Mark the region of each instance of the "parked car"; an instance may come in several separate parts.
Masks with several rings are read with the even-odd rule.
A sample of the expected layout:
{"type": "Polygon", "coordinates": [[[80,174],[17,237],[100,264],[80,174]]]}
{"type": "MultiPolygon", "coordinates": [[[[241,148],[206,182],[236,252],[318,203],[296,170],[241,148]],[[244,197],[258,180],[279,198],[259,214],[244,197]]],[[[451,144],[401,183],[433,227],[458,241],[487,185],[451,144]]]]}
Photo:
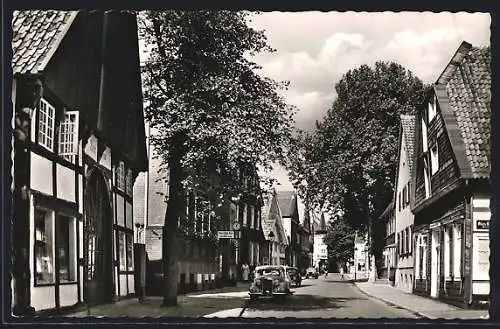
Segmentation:
{"type": "Polygon", "coordinates": [[[286,270],[288,275],[290,279],[291,285],[296,287],[300,287],[301,286],[302,278],[298,269],[299,268],[293,267],[286,267],[286,270]]]}
{"type": "Polygon", "coordinates": [[[309,267],[306,272],[306,278],[311,278],[318,279],[319,275],[318,271],[313,267],[309,267]]]}
{"type": "Polygon", "coordinates": [[[270,296],[274,297],[279,296],[283,297],[287,295],[291,294],[290,287],[290,279],[284,266],[264,265],[266,266],[257,266],[255,269],[255,277],[249,288],[249,294],[251,299],[255,299],[261,296],[270,296]]]}

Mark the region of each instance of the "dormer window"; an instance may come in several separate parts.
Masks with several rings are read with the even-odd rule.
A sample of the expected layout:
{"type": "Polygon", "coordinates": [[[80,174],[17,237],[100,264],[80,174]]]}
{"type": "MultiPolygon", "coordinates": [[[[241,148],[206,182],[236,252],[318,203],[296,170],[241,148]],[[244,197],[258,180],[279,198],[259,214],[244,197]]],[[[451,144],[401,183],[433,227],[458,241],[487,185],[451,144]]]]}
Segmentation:
{"type": "Polygon", "coordinates": [[[428,104],[428,122],[430,123],[436,115],[436,99],[435,95],[433,95],[430,100],[428,104]]]}
{"type": "Polygon", "coordinates": [[[438,171],[439,167],[439,166],[438,147],[436,143],[431,149],[431,174],[433,175],[438,171]]]}
{"type": "Polygon", "coordinates": [[[38,117],[39,126],[38,137],[38,143],[47,149],[53,152],[54,136],[55,114],[55,107],[42,98],[40,101],[38,117]]]}

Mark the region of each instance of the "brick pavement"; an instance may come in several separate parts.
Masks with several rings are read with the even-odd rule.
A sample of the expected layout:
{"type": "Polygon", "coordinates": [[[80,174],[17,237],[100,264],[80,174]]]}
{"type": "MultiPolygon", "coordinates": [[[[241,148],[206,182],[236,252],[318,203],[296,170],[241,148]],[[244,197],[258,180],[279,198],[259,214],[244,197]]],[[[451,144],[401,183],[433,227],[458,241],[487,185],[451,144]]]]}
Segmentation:
{"type": "Polygon", "coordinates": [[[374,297],[392,305],[406,309],[415,313],[425,318],[432,319],[445,319],[449,320],[456,319],[486,319],[488,314],[488,310],[464,309],[460,308],[429,298],[418,296],[414,294],[408,293],[388,285],[363,282],[365,283],[356,283],[356,286],[364,293],[372,297],[374,297]]]}

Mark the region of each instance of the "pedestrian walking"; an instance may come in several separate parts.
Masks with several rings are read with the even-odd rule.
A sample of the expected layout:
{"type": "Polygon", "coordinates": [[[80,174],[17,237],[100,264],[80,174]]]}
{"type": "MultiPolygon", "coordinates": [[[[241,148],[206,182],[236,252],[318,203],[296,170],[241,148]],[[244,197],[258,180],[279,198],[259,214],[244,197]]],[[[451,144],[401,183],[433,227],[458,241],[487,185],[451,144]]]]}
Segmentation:
{"type": "Polygon", "coordinates": [[[247,282],[249,279],[250,270],[249,265],[245,262],[242,266],[241,270],[242,272],[242,278],[244,282],[247,282]]]}
{"type": "Polygon", "coordinates": [[[340,269],[340,279],[343,280],[344,280],[344,269],[342,266],[340,269]]]}

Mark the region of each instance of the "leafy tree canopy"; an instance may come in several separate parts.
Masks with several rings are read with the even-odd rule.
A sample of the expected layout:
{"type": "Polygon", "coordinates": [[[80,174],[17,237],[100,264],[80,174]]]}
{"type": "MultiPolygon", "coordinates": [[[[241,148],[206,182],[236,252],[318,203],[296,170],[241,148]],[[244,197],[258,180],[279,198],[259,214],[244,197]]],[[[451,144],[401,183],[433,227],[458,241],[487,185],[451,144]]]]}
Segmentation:
{"type": "Polygon", "coordinates": [[[300,192],[310,203],[327,210],[342,210],[345,219],[358,229],[366,228],[370,218],[377,218],[392,199],[397,164],[399,121],[399,114],[413,114],[416,107],[422,103],[425,89],[423,83],[409,71],[397,63],[389,62],[376,62],[374,66],[363,65],[347,72],[335,86],[337,97],[322,121],[316,123],[316,129],[311,133],[301,133],[296,139],[296,148],[300,153],[290,165],[291,177],[300,192]]]}
{"type": "Polygon", "coordinates": [[[151,143],[164,160],[163,173],[168,168],[174,140],[181,142],[181,163],[184,175],[183,186],[223,198],[241,193],[240,178],[237,173],[240,168],[253,172],[256,167],[270,169],[272,162],[282,162],[292,133],[294,109],[285,103],[280,91],[287,89],[287,84],[258,75],[259,66],[251,60],[251,55],[265,51],[270,52],[274,51],[268,44],[263,31],[257,31],[247,25],[253,13],[226,11],[203,11],[142,12],[140,21],[140,31],[150,55],[144,66],[143,81],[147,103],[146,117],[156,133],[151,138],[151,143]],[[214,171],[218,172],[217,179],[208,175],[214,171]]]}
{"type": "Polygon", "coordinates": [[[329,259],[334,259],[338,261],[342,264],[350,260],[353,256],[354,249],[355,231],[354,229],[348,222],[341,219],[332,220],[329,226],[328,231],[322,241],[328,246],[329,259]]]}

